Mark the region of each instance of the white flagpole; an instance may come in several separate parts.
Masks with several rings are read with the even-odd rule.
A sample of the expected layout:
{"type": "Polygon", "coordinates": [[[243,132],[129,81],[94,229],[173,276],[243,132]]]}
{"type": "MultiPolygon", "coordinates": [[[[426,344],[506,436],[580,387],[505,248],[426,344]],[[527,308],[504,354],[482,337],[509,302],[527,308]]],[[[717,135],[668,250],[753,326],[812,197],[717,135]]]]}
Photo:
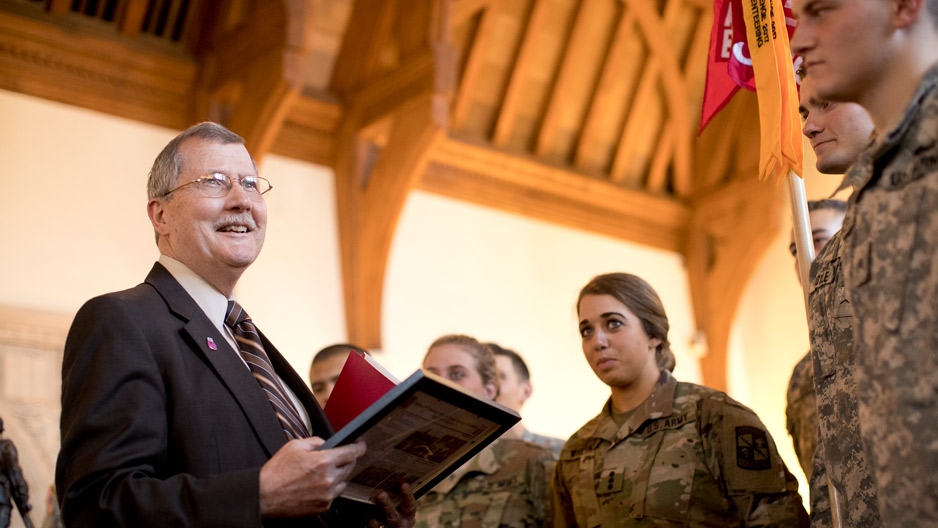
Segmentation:
{"type": "MultiPolygon", "coordinates": [[[[790,170],[788,176],[792,217],[798,264],[804,298],[806,313],[809,317],[808,301],[810,282],[810,267],[815,257],[812,230],[810,225],[805,188],[803,180],[790,170]]],[[[828,479],[828,484],[831,506],[831,515],[834,528],[843,527],[839,493],[828,479]]]]}
{"type": "Polygon", "coordinates": [[[810,283],[810,266],[815,257],[812,232],[809,219],[806,194],[803,180],[790,169],[788,177],[789,190],[797,258],[806,311],[808,307],[808,295],[810,283]]]}

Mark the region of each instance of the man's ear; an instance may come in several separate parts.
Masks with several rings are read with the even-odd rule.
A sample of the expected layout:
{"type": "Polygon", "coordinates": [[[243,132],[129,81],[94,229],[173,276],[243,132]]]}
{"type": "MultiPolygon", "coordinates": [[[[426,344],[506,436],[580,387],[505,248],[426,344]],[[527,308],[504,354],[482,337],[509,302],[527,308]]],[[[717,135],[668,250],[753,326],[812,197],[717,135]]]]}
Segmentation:
{"type": "Polygon", "coordinates": [[[533,387],[529,380],[521,383],[520,386],[520,403],[524,403],[533,393],[533,387]]]}
{"type": "MultiPolygon", "coordinates": [[[[893,0],[893,22],[896,28],[901,29],[907,28],[915,22],[920,19],[927,16],[926,3],[932,0],[893,0]]],[[[924,23],[932,23],[929,19],[924,23]]]]}
{"type": "Polygon", "coordinates": [[[498,385],[495,381],[491,381],[483,386],[484,390],[487,397],[494,401],[498,397],[499,393],[499,389],[498,385]]]}
{"type": "Polygon", "coordinates": [[[168,227],[164,217],[165,213],[165,208],[162,200],[154,198],[148,201],[147,206],[147,212],[154,229],[157,234],[162,236],[168,234],[168,227]]]}

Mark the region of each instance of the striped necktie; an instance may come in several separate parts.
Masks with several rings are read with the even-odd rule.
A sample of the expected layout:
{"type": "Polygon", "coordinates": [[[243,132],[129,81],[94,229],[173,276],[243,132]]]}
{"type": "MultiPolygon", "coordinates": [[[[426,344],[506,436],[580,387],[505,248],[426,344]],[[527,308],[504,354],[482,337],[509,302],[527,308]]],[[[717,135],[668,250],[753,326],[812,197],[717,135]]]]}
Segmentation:
{"type": "Polygon", "coordinates": [[[247,364],[250,370],[264,392],[281,424],[288,441],[292,439],[309,437],[308,430],[300,418],[298,413],[291,403],[263,348],[258,331],[248,315],[236,301],[228,301],[228,307],[224,324],[232,328],[241,356],[247,364]]]}

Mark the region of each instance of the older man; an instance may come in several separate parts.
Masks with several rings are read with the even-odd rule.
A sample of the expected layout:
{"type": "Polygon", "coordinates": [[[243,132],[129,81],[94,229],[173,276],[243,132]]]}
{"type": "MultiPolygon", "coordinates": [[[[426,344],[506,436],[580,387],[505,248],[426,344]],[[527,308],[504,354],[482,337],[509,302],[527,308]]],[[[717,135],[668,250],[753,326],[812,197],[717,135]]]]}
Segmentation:
{"type": "MultiPolygon", "coordinates": [[[[241,274],[256,260],[265,239],[267,212],[263,194],[270,189],[239,136],[214,123],[203,123],[186,130],[171,141],[156,158],[149,176],[147,210],[161,255],[142,285],[91,299],[77,313],[66,342],[63,369],[61,434],[62,444],[56,467],[56,485],[66,526],[347,526],[355,524],[329,510],[366,445],[355,444],[328,450],[317,450],[332,431],[304,382],[232,297],[241,274]]],[[[390,526],[413,526],[416,501],[406,491],[399,513],[383,491],[378,498],[390,526]]]]}

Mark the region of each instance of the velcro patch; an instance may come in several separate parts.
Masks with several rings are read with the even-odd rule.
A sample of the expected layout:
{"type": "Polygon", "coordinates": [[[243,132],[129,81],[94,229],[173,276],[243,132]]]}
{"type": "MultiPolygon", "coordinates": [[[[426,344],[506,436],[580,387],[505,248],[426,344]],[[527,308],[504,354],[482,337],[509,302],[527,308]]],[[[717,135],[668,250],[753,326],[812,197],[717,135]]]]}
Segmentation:
{"type": "Polygon", "coordinates": [[[740,426],[736,428],[736,450],[737,466],[743,469],[752,470],[766,470],[771,469],[770,449],[766,432],[758,428],[749,426],[740,426]]]}
{"type": "Polygon", "coordinates": [[[596,484],[596,491],[598,495],[621,492],[623,486],[623,480],[624,471],[622,467],[617,469],[606,469],[597,474],[595,478],[596,484]]]}
{"type": "Polygon", "coordinates": [[[646,438],[662,430],[677,429],[685,425],[690,422],[690,413],[684,413],[678,416],[670,416],[653,421],[647,424],[642,432],[642,437],[646,438]]]}

